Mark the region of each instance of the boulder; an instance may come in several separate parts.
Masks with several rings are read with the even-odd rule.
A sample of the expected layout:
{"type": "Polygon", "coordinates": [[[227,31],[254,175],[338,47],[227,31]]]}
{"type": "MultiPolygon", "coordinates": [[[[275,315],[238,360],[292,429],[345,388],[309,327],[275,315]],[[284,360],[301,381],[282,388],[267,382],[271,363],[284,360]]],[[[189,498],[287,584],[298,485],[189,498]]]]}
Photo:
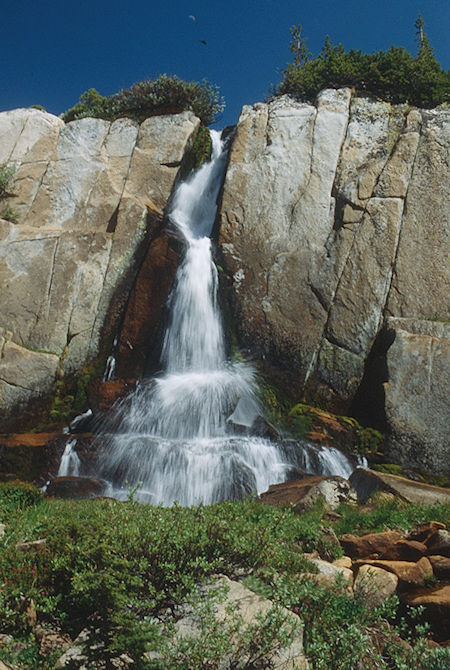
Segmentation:
{"type": "Polygon", "coordinates": [[[329,509],[336,509],[341,502],[357,502],[356,493],[346,479],[336,476],[307,476],[299,480],[296,480],[270,486],[267,492],[262,493],[260,498],[263,503],[276,506],[294,504],[296,511],[303,511],[311,508],[317,499],[321,499],[329,509]]]}
{"type": "Polygon", "coordinates": [[[435,521],[429,522],[423,522],[417,525],[410,531],[405,539],[418,541],[426,544],[436,531],[441,529],[445,530],[445,524],[435,521]]]}
{"type": "Polygon", "coordinates": [[[433,570],[430,562],[427,557],[422,557],[419,561],[415,562],[402,561],[372,560],[365,559],[357,561],[356,566],[365,564],[383,569],[396,575],[398,579],[398,587],[400,591],[410,591],[425,585],[425,580],[433,575],[433,570]]]}
{"type": "Polygon", "coordinates": [[[39,645],[39,655],[44,658],[53,654],[57,651],[64,652],[70,647],[72,641],[68,634],[57,631],[42,628],[38,626],[35,630],[34,633],[39,645]]]}
{"type": "Polygon", "coordinates": [[[108,484],[105,481],[91,477],[62,476],[54,478],[49,484],[46,490],[46,496],[69,499],[80,499],[93,498],[102,496],[106,493],[108,484]]]}
{"type": "Polygon", "coordinates": [[[344,567],[339,566],[333,563],[316,558],[311,558],[307,560],[309,560],[312,564],[316,566],[320,575],[324,575],[330,577],[335,581],[341,579],[351,587],[353,583],[353,573],[351,569],[344,567]]]}
{"type": "Polygon", "coordinates": [[[429,555],[428,558],[432,566],[434,575],[436,576],[436,578],[442,581],[450,581],[450,558],[446,556],[434,555],[429,555]]]}
{"type": "Polygon", "coordinates": [[[450,585],[446,584],[433,588],[424,588],[416,590],[411,593],[402,593],[401,600],[410,606],[415,607],[424,607],[426,620],[430,623],[434,636],[437,641],[443,641],[448,640],[449,632],[450,610],[450,585]]]}
{"type": "Polygon", "coordinates": [[[391,546],[402,539],[402,535],[396,531],[388,531],[380,533],[371,533],[360,536],[356,536],[349,534],[344,535],[339,539],[344,552],[352,558],[358,558],[379,557],[388,552],[391,546]]]}
{"type": "Polygon", "coordinates": [[[0,113],[0,163],[15,164],[14,195],[9,201],[20,217],[17,224],[0,219],[0,329],[0,398],[1,430],[14,430],[20,415],[22,426],[33,419],[24,414],[27,407],[48,397],[54,392],[57,377],[77,375],[113,339],[139,265],[143,258],[155,229],[159,227],[182,161],[201,122],[190,112],[148,118],[141,125],[127,118],[111,122],[89,117],[66,124],[50,114],[30,108],[0,113]]]}
{"type": "Polygon", "coordinates": [[[355,594],[362,595],[369,606],[374,607],[379,605],[385,600],[396,592],[397,586],[399,581],[397,575],[393,573],[373,565],[362,565],[359,569],[354,582],[354,590],[355,594]]]}
{"type": "MultiPolygon", "coordinates": [[[[259,623],[260,617],[264,617],[274,606],[273,602],[254,593],[239,582],[233,581],[225,576],[220,576],[213,584],[205,589],[204,595],[208,597],[214,594],[217,589],[225,590],[225,599],[214,604],[213,609],[213,616],[225,625],[232,622],[232,617],[237,615],[241,618],[244,629],[259,623]]],[[[293,626],[293,638],[288,647],[275,648],[266,655],[264,668],[269,666],[275,670],[305,670],[308,666],[303,650],[303,629],[299,618],[290,610],[282,608],[282,613],[288,626],[293,626]]],[[[189,636],[197,637],[200,633],[199,621],[194,612],[185,607],[184,615],[176,621],[175,626],[178,637],[189,636]]],[[[237,650],[240,654],[239,661],[244,664],[247,659],[243,658],[238,645],[237,650]]],[[[239,644],[241,640],[237,639],[235,646],[239,644]]]]}
{"type": "Polygon", "coordinates": [[[446,530],[442,529],[438,529],[427,541],[427,554],[431,555],[434,554],[438,554],[450,558],[450,532],[446,530]]]}
{"type": "Polygon", "coordinates": [[[433,505],[437,503],[446,504],[450,503],[450,490],[445,488],[430,485],[419,482],[409,480],[395,475],[386,474],[363,468],[357,468],[351,475],[349,481],[355,489],[361,502],[365,503],[374,492],[381,491],[393,494],[397,497],[408,502],[416,504],[433,505]]]}

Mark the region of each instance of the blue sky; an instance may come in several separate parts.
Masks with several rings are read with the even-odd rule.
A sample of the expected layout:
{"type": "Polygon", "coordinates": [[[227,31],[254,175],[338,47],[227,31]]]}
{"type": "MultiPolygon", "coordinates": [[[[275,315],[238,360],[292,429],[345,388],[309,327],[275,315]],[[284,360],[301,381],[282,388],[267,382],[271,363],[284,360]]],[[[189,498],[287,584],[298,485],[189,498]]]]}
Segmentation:
{"type": "Polygon", "coordinates": [[[229,0],[225,2],[197,0],[79,0],[74,3],[37,0],[22,3],[2,0],[2,52],[0,98],[0,111],[39,103],[52,113],[59,114],[75,104],[81,93],[92,87],[106,96],[137,81],[166,72],[185,79],[200,80],[204,78],[219,86],[228,106],[215,126],[219,127],[236,123],[242,106],[263,100],[271,86],[279,82],[283,68],[289,59],[289,27],[301,23],[311,51],[315,54],[319,52],[327,33],[334,42],[342,42],[344,46],[370,52],[396,45],[415,53],[415,37],[414,22],[420,12],[424,17],[427,35],[443,68],[450,69],[450,50],[448,37],[450,24],[450,3],[446,0],[303,0],[229,0]]]}

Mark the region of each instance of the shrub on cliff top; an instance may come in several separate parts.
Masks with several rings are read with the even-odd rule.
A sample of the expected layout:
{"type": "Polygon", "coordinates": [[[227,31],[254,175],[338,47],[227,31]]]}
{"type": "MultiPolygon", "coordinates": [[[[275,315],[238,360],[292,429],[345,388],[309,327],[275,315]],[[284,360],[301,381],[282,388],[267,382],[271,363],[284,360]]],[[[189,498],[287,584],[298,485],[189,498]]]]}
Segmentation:
{"type": "Polygon", "coordinates": [[[75,106],[64,113],[62,117],[65,122],[71,121],[89,116],[109,120],[125,117],[131,118],[141,122],[152,115],[178,113],[186,110],[190,110],[201,119],[203,124],[208,125],[214,122],[216,115],[224,109],[224,101],[220,96],[217,88],[206,81],[198,82],[184,81],[175,76],[164,74],[155,79],[150,79],[134,83],[129,89],[124,89],[113,95],[105,97],[92,88],[82,94],[79,101],[75,106]]]}
{"type": "Polygon", "coordinates": [[[345,50],[342,44],[333,45],[328,36],[319,55],[315,59],[306,46],[306,39],[301,35],[302,25],[291,27],[290,50],[294,57],[283,72],[283,79],[276,92],[277,95],[290,94],[301,99],[312,100],[322,89],[349,86],[375,95],[385,100],[395,103],[408,103],[428,108],[450,101],[450,73],[444,71],[435,57],[432,48],[424,31],[424,21],[420,15],[416,23],[418,48],[416,58],[402,47],[392,47],[386,51],[381,51],[371,54],[365,54],[360,50],[345,50]]]}

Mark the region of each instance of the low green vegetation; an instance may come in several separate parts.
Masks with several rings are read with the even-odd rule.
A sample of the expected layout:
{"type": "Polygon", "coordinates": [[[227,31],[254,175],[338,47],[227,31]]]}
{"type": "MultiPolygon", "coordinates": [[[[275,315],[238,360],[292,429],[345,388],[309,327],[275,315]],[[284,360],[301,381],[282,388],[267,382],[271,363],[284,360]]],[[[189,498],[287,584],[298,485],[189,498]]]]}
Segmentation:
{"type": "MultiPolygon", "coordinates": [[[[230,652],[230,639],[239,639],[241,656],[230,660],[229,668],[254,668],[261,654],[285,644],[292,632],[281,617],[280,604],[295,612],[304,623],[305,651],[313,670],[356,670],[358,657],[368,659],[366,667],[383,669],[410,667],[444,669],[448,654],[445,649],[427,650],[424,629],[413,625],[403,628],[396,599],[373,610],[360,598],[351,598],[342,585],[324,589],[305,576],[315,571],[303,553],[321,549],[330,533],[330,522],[320,505],[300,516],[290,507],[278,509],[250,500],[190,508],[141,506],[132,500],[121,502],[110,499],[87,501],[44,500],[40,492],[25,484],[0,484],[0,519],[5,525],[5,534],[0,539],[0,609],[1,633],[11,635],[15,643],[0,648],[0,659],[18,664],[21,669],[50,670],[56,658],[39,656],[37,640],[29,621],[30,606],[35,609],[39,626],[68,633],[74,638],[83,628],[93,631],[92,668],[99,667],[99,658],[125,652],[132,657],[138,670],[209,670],[219,667],[220,659],[230,652]],[[273,599],[276,605],[257,627],[246,629],[237,616],[224,626],[219,626],[212,615],[213,598],[200,601],[198,588],[217,573],[246,578],[246,585],[273,599]],[[174,638],[173,616],[179,604],[191,599],[201,622],[201,638],[174,638]],[[412,646],[409,650],[398,643],[398,634],[410,639],[412,646]],[[248,666],[241,663],[244,654],[251,654],[248,666]]],[[[408,528],[417,521],[436,519],[449,523],[450,507],[439,506],[431,508],[384,502],[367,515],[351,506],[340,507],[341,518],[333,525],[336,533],[391,527],[408,528]]]]}
{"type": "Polygon", "coordinates": [[[11,195],[11,191],[13,178],[16,170],[15,165],[2,164],[0,167],[0,200],[11,195]]]}
{"type": "Polygon", "coordinates": [[[277,388],[266,381],[260,384],[260,399],[264,416],[271,427],[281,435],[298,439],[318,441],[323,444],[329,443],[338,448],[353,454],[363,455],[370,458],[383,452],[384,446],[384,436],[377,429],[362,426],[355,418],[330,413],[303,402],[295,402],[277,388]]]}
{"type": "Polygon", "coordinates": [[[359,50],[345,50],[342,44],[334,45],[327,36],[323,47],[317,58],[309,51],[300,25],[291,28],[290,50],[293,55],[293,62],[289,64],[283,72],[283,78],[276,91],[277,95],[290,94],[304,100],[313,100],[322,89],[349,86],[360,92],[365,92],[394,103],[407,103],[427,108],[450,102],[450,73],[443,70],[436,58],[424,29],[423,19],[419,16],[416,23],[418,49],[415,57],[403,48],[392,46],[389,50],[366,54],[359,50]]]}
{"type": "Polygon", "coordinates": [[[224,109],[224,103],[217,88],[206,81],[198,82],[184,81],[175,76],[164,74],[155,79],[150,79],[134,83],[129,89],[124,89],[111,96],[102,96],[99,92],[92,88],[82,94],[78,103],[63,114],[62,119],[67,122],[86,117],[93,117],[111,120],[126,117],[142,122],[147,118],[154,115],[178,113],[187,110],[193,111],[201,120],[204,125],[210,125],[215,119],[216,115],[224,109]]]}
{"type": "Polygon", "coordinates": [[[12,197],[14,195],[13,186],[13,181],[16,170],[15,164],[2,164],[0,167],[0,218],[2,218],[13,223],[17,223],[18,215],[16,211],[7,202],[6,204],[1,202],[8,198],[12,197]]]}

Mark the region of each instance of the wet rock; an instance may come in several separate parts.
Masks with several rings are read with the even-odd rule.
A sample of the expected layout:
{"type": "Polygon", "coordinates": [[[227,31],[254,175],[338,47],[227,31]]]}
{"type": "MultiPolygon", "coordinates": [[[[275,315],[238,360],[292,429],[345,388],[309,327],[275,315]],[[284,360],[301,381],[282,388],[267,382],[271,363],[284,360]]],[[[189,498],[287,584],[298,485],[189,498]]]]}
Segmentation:
{"type": "Polygon", "coordinates": [[[355,492],[347,480],[341,477],[331,477],[327,476],[317,477],[304,477],[303,479],[270,486],[267,492],[261,494],[260,498],[263,503],[276,506],[294,504],[296,511],[303,511],[311,508],[317,499],[321,499],[329,509],[335,509],[342,502],[356,502],[357,498],[355,492]]]}
{"type": "Polygon", "coordinates": [[[82,499],[99,497],[104,495],[107,489],[107,484],[105,481],[91,477],[64,476],[54,478],[48,485],[46,492],[46,497],[53,497],[71,499],[82,499]]]}
{"type": "Polygon", "coordinates": [[[67,439],[59,433],[45,433],[15,433],[8,435],[0,436],[0,479],[13,478],[28,481],[33,481],[42,486],[49,478],[49,472],[57,473],[62,446],[67,439]]]}
{"type": "Polygon", "coordinates": [[[411,503],[418,504],[432,505],[436,503],[448,504],[450,501],[450,493],[449,489],[433,486],[419,482],[414,482],[401,477],[373,471],[368,469],[359,468],[354,471],[350,477],[350,482],[357,492],[362,503],[366,502],[372,494],[378,491],[383,491],[394,494],[397,497],[411,503]]]}
{"type": "Polygon", "coordinates": [[[95,410],[103,413],[108,411],[117,400],[119,400],[132,391],[135,387],[135,380],[115,379],[114,380],[102,381],[95,381],[89,388],[89,402],[95,410]]]}
{"type": "Polygon", "coordinates": [[[369,606],[374,607],[379,605],[385,600],[396,592],[397,586],[399,581],[397,575],[381,568],[371,565],[362,565],[359,569],[355,579],[354,586],[355,594],[361,594],[369,606]]]}

